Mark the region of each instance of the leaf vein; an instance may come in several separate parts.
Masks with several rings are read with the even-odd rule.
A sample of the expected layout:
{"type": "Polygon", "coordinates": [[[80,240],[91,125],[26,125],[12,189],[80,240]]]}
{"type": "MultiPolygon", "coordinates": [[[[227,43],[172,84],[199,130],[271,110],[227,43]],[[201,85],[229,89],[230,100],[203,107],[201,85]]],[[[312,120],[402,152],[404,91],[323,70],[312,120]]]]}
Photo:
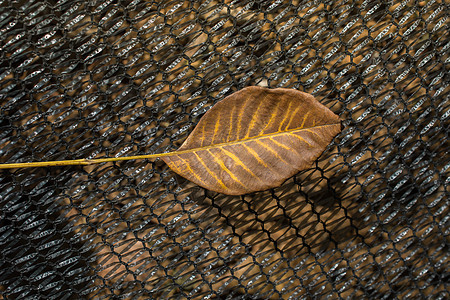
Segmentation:
{"type": "Polygon", "coordinates": [[[290,163],[289,163],[285,160],[274,150],[266,145],[262,142],[258,140],[255,142],[260,145],[268,151],[272,153],[276,158],[282,161],[287,165],[290,165],[290,163]]]}
{"type": "Polygon", "coordinates": [[[277,173],[279,174],[277,175],[282,175],[276,169],[272,168],[265,163],[259,156],[255,151],[248,146],[244,144],[243,143],[243,147],[253,156],[254,156],[257,161],[261,164],[268,169],[272,170],[277,173]]]}
{"type": "Polygon", "coordinates": [[[239,158],[231,152],[227,150],[222,147],[218,148],[227,154],[225,155],[228,155],[230,157],[247,172],[255,178],[261,182],[264,183],[261,179],[252,172],[239,158]]]}
{"type": "Polygon", "coordinates": [[[257,107],[254,113],[253,114],[245,137],[249,137],[250,132],[252,128],[253,128],[255,123],[258,116],[258,112],[260,108],[264,105],[264,101],[267,96],[268,95],[264,95],[264,98],[259,102],[257,107]]]}
{"type": "Polygon", "coordinates": [[[211,143],[214,143],[215,138],[219,128],[221,116],[221,114],[218,114],[217,119],[215,123],[213,135],[211,141],[211,143]]]}
{"type": "Polygon", "coordinates": [[[222,160],[214,155],[211,151],[207,150],[207,151],[220,166],[223,170],[228,173],[228,174],[234,181],[238,183],[243,187],[245,188],[246,187],[233,173],[229,168],[227,168],[222,160]]]}
{"type": "Polygon", "coordinates": [[[278,132],[281,132],[281,130],[283,126],[284,123],[289,115],[290,110],[292,105],[292,102],[289,102],[288,108],[286,110],[287,113],[285,115],[283,119],[280,123],[278,130],[278,132]]]}
{"type": "Polygon", "coordinates": [[[310,113],[310,111],[308,111],[303,118],[303,119],[302,123],[300,127],[302,130],[305,123],[305,121],[306,121],[308,116],[310,113]]]}
{"type": "Polygon", "coordinates": [[[296,113],[297,113],[301,106],[299,104],[292,114],[288,123],[285,128],[285,130],[288,130],[289,127],[295,117],[296,113]]]}
{"type": "MultiPolygon", "coordinates": [[[[199,176],[191,167],[188,161],[179,156],[175,156],[182,161],[184,165],[187,169],[200,183],[205,184],[205,183],[199,176]]],[[[184,173],[182,172],[181,172],[179,167],[177,165],[176,168],[180,173],[184,173]]]]}
{"type": "Polygon", "coordinates": [[[230,124],[228,134],[226,140],[226,142],[229,142],[230,140],[231,135],[233,127],[233,122],[234,124],[233,120],[234,112],[236,107],[234,104],[231,109],[230,116],[230,122],[229,122],[230,124]]]}
{"type": "Polygon", "coordinates": [[[285,149],[291,151],[289,150],[293,150],[292,149],[281,143],[273,139],[273,137],[269,137],[270,140],[278,146],[285,149]]]}
{"type": "Polygon", "coordinates": [[[227,189],[227,188],[220,178],[217,177],[215,173],[211,171],[203,161],[198,155],[196,152],[193,152],[197,159],[207,171],[219,184],[223,189],[227,189]]]}
{"type": "Polygon", "coordinates": [[[277,114],[276,111],[278,110],[279,102],[278,102],[268,122],[262,130],[260,131],[258,135],[261,135],[269,126],[272,122],[274,118],[275,118],[277,114]]]}
{"type": "Polygon", "coordinates": [[[290,136],[292,136],[296,137],[304,142],[311,147],[313,147],[313,145],[311,144],[302,137],[299,136],[295,134],[291,134],[290,136]]]}

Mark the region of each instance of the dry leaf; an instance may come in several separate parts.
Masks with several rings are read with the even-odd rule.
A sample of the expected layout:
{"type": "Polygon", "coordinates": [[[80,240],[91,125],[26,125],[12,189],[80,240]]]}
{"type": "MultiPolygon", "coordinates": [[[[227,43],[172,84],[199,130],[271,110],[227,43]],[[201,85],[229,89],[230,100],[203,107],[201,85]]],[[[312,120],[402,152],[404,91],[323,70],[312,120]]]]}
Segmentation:
{"type": "Polygon", "coordinates": [[[270,89],[259,87],[247,87],[227,97],[218,103],[204,115],[181,147],[170,155],[161,157],[172,170],[191,181],[207,189],[230,195],[239,195],[268,189],[281,185],[284,181],[298,172],[309,167],[317,159],[341,128],[339,117],[317,101],[313,96],[293,89],[270,89]]]}
{"type": "Polygon", "coordinates": [[[173,171],[207,189],[230,195],[239,195],[276,187],[301,170],[308,168],[312,164],[341,129],[339,117],[317,101],[311,95],[290,89],[270,89],[258,87],[248,87],[225,98],[206,113],[180,148],[174,152],[123,157],[40,162],[0,164],[0,169],[78,165],[87,165],[124,160],[162,158],[173,171]]]}

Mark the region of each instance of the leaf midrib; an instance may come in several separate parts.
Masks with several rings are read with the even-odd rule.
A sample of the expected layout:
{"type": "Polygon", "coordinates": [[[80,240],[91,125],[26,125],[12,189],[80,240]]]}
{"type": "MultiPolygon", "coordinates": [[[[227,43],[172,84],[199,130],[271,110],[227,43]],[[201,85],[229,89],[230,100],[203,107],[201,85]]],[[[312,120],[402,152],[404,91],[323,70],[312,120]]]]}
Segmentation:
{"type": "Polygon", "coordinates": [[[170,156],[180,154],[190,153],[192,152],[205,150],[227,146],[243,144],[248,142],[265,138],[270,137],[280,136],[286,134],[292,133],[298,131],[308,130],[321,128],[331,126],[335,126],[341,123],[335,123],[333,124],[329,124],[311,127],[303,128],[298,128],[290,130],[280,132],[270,133],[249,138],[242,139],[229,142],[214,144],[202,147],[195,148],[178,151],[168,152],[167,153],[155,154],[159,157],[170,156]]]}

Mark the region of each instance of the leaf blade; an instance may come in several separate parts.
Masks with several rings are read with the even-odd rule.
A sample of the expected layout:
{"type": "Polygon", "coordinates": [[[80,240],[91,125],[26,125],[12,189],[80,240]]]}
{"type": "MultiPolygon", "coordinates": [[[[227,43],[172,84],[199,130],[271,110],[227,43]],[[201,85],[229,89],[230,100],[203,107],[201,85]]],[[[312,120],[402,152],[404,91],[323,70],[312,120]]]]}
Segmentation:
{"type": "Polygon", "coordinates": [[[239,195],[267,189],[277,186],[301,170],[310,166],[340,130],[340,118],[309,95],[298,91],[286,89],[269,89],[257,87],[249,87],[233,94],[218,103],[205,114],[181,147],[169,156],[161,157],[176,173],[208,189],[226,194],[239,195]],[[175,162],[179,159],[187,162],[185,166],[175,162]]]}

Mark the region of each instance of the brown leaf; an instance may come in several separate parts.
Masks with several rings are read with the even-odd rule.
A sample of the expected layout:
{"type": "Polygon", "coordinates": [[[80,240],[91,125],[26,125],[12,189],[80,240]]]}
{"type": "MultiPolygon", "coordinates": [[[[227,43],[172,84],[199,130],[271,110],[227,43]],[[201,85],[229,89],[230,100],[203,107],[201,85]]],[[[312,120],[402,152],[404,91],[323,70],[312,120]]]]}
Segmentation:
{"type": "Polygon", "coordinates": [[[180,148],[170,156],[161,157],[171,169],[182,176],[207,189],[230,195],[239,195],[276,187],[298,172],[309,167],[317,159],[341,128],[339,117],[308,94],[292,89],[270,89],[259,87],[247,87],[223,99],[205,114],[180,148]]]}

